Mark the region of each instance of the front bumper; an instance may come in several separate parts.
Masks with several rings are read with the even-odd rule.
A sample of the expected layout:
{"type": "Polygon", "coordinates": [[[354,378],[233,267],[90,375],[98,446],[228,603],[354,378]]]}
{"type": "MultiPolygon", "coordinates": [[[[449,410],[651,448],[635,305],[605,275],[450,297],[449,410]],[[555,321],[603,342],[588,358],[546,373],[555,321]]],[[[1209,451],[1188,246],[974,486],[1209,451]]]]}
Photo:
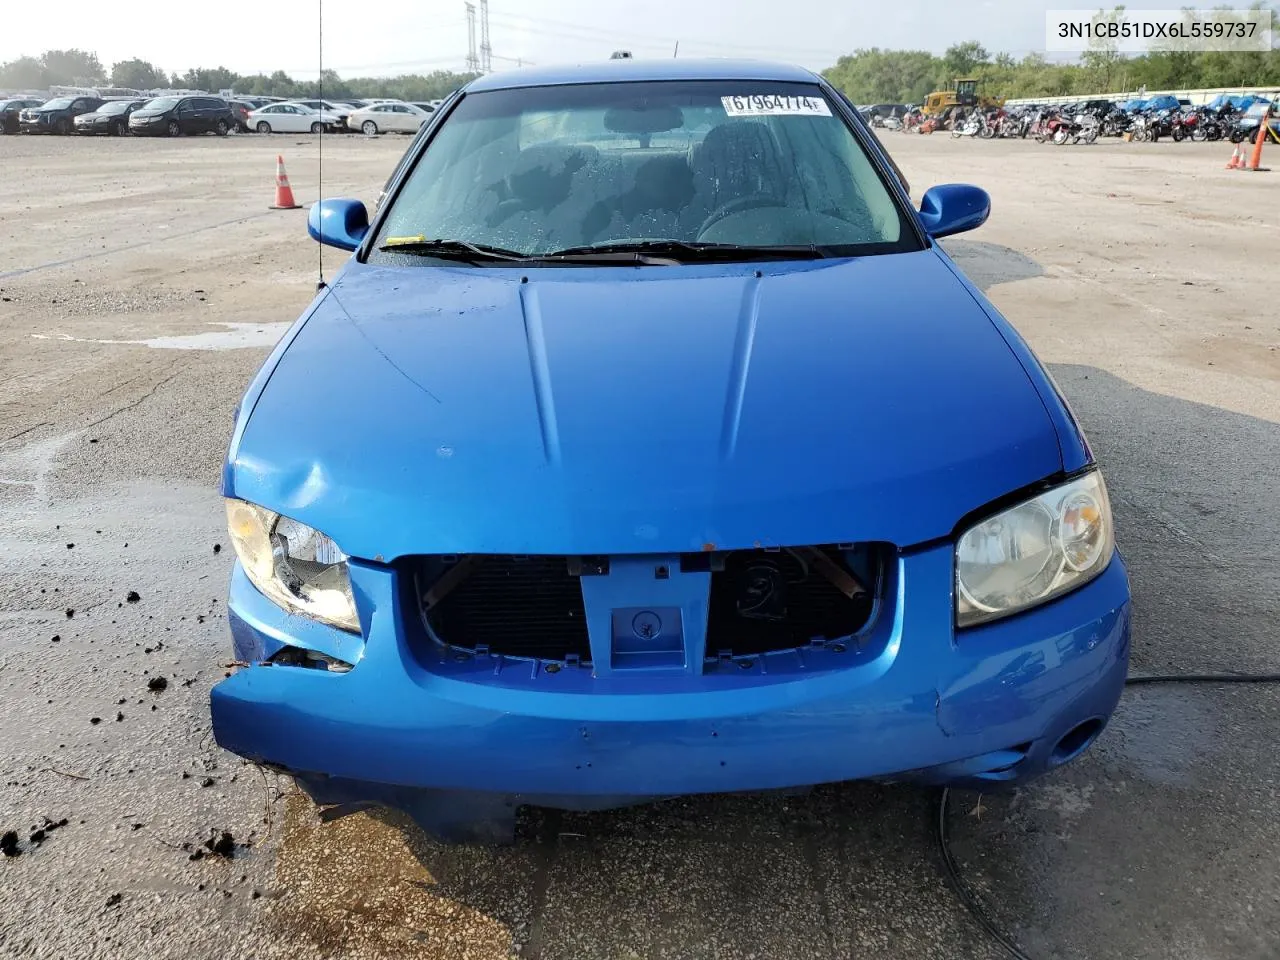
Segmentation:
{"type": "Polygon", "coordinates": [[[460,656],[420,636],[412,602],[400,595],[400,579],[391,568],[352,562],[352,580],[366,640],[284,612],[255,590],[237,565],[228,608],[238,658],[258,662],[213,688],[213,731],[219,744],[235,753],[291,771],[319,802],[371,801],[401,807],[439,835],[470,836],[472,821],[499,822],[523,802],[572,809],[601,809],[671,795],[773,789],[866,778],[957,784],[1021,783],[1071,759],[1085,749],[1116,707],[1127,672],[1131,615],[1127,575],[1119,554],[1096,581],[1041,608],[956,635],[953,629],[952,549],[945,545],[900,556],[882,609],[861,642],[841,651],[769,654],[684,678],[592,678],[587,668],[568,666],[553,673],[530,661],[460,656]],[[348,673],[260,663],[286,645],[302,645],[355,664],[348,673]]]}
{"type": "Polygon", "coordinates": [[[135,135],[167,135],[168,131],[168,122],[165,118],[157,121],[138,121],[130,120],[128,127],[130,132],[135,135]]]}

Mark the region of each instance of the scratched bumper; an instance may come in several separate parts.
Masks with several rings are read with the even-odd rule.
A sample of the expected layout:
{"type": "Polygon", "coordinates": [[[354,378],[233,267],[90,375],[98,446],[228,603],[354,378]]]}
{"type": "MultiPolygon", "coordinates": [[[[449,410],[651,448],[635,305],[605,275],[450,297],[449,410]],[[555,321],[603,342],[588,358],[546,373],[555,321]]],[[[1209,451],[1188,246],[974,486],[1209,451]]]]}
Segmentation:
{"type": "Polygon", "coordinates": [[[365,636],[345,634],[283,612],[254,589],[237,566],[228,607],[238,656],[260,662],[286,644],[300,644],[356,664],[345,675],[296,666],[252,665],[216,686],[212,693],[213,730],[219,744],[235,753],[293,771],[319,800],[369,799],[409,808],[412,798],[456,791],[478,810],[484,799],[582,809],[617,806],[656,796],[782,788],[853,779],[890,778],[943,783],[1022,782],[1074,757],[1060,739],[1085,723],[1099,730],[1116,706],[1127,670],[1131,608],[1126,574],[1120,556],[1088,586],[1026,614],[956,634],[952,627],[952,550],[945,546],[901,557],[884,604],[861,648],[802,661],[769,654],[753,663],[681,678],[593,678],[585,667],[548,672],[533,663],[459,657],[424,643],[393,569],[352,562],[352,578],[365,636]]]}

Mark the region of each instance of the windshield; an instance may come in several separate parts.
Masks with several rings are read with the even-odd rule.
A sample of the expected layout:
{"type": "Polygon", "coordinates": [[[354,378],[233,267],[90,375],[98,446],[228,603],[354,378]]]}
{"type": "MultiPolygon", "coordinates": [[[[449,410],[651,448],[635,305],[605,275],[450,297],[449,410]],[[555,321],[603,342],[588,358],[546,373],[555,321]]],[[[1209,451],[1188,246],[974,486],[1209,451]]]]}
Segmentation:
{"type": "Polygon", "coordinates": [[[64,109],[70,106],[73,101],[72,98],[58,98],[49,101],[41,105],[40,109],[64,109]]]}
{"type": "Polygon", "coordinates": [[[899,207],[851,130],[815,85],[771,82],[700,81],[596,84],[489,91],[466,96],[444,123],[395,199],[374,246],[413,238],[461,240],[532,256],[588,246],[663,240],[759,247],[817,245],[836,255],[916,249],[916,242],[899,207]]]}
{"type": "Polygon", "coordinates": [[[169,109],[178,103],[179,98],[173,97],[162,97],[151,100],[144,104],[142,109],[150,111],[164,111],[169,109]]]}
{"type": "Polygon", "coordinates": [[[97,112],[103,114],[111,114],[124,113],[130,106],[130,101],[113,101],[106,104],[99,108],[97,112]]]}

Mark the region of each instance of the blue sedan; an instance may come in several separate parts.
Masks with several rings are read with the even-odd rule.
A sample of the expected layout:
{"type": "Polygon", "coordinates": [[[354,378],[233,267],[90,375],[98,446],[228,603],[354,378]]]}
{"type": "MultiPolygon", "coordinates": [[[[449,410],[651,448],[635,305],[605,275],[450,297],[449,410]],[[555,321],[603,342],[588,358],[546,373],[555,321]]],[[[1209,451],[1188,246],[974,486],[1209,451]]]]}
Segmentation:
{"type": "Polygon", "coordinates": [[[899,172],[850,103],[818,76],[798,68],[757,63],[623,60],[482,76],[435,112],[395,173],[373,220],[359,201],[328,199],[310,209],[311,235],[355,254],[276,346],[240,403],[222,482],[235,561],[228,607],[239,671],[212,691],[213,730],[222,747],[291,773],[319,804],[375,803],[398,807],[443,839],[509,838],[520,804],[590,811],[681,794],[785,788],[862,778],[984,786],[1025,782],[1079,756],[1102,731],[1120,695],[1129,656],[1130,596],[1102,473],[1057,387],[1023,341],[936,242],[986,221],[990,199],[976,186],[935,186],[914,210],[899,172]]]}

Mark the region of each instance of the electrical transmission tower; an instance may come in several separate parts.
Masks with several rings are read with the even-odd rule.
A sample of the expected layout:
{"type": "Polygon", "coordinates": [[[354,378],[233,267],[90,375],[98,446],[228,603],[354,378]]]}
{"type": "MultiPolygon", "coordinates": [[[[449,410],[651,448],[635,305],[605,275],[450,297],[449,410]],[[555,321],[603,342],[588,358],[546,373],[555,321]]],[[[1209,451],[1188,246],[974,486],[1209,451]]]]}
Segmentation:
{"type": "Polygon", "coordinates": [[[477,56],[476,39],[476,11],[475,4],[469,1],[465,3],[468,37],[468,53],[466,59],[466,70],[470,73],[480,73],[480,64],[477,56]]]}
{"type": "Polygon", "coordinates": [[[480,0],[480,44],[479,48],[480,58],[480,67],[483,72],[487,73],[492,71],[492,52],[490,42],[489,17],[489,0],[480,0]]]}

